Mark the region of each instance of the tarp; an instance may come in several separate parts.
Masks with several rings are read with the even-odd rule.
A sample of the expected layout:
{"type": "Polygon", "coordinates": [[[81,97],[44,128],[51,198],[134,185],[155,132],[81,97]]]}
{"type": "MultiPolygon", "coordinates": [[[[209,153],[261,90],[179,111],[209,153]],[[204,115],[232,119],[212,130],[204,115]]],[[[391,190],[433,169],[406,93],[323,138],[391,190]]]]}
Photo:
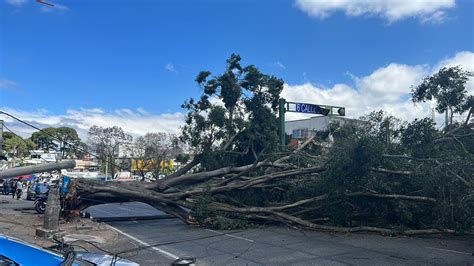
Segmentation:
{"type": "Polygon", "coordinates": [[[35,179],[35,175],[26,175],[22,176],[19,176],[15,177],[15,179],[25,181],[33,181],[35,179]]]}

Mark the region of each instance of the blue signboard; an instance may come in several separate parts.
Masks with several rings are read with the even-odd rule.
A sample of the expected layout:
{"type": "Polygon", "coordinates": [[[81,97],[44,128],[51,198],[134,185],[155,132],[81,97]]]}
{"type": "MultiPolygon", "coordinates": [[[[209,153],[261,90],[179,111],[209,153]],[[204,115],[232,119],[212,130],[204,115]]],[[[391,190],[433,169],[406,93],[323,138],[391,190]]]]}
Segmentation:
{"type": "Polygon", "coordinates": [[[322,108],[321,106],[311,104],[299,103],[295,103],[296,107],[296,112],[305,113],[317,114],[328,115],[330,111],[330,110],[326,108],[322,108]]]}

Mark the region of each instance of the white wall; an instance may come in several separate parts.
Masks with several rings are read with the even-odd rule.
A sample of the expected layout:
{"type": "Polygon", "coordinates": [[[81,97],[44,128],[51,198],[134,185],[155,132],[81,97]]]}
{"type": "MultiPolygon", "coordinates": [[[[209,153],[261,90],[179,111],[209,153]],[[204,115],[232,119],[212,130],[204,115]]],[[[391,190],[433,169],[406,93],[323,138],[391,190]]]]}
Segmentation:
{"type": "Polygon", "coordinates": [[[316,130],[317,131],[327,130],[330,123],[333,122],[339,122],[343,123],[348,122],[355,122],[359,120],[335,116],[317,116],[302,120],[286,121],[285,124],[285,132],[288,134],[292,134],[293,130],[302,129],[316,130]]]}

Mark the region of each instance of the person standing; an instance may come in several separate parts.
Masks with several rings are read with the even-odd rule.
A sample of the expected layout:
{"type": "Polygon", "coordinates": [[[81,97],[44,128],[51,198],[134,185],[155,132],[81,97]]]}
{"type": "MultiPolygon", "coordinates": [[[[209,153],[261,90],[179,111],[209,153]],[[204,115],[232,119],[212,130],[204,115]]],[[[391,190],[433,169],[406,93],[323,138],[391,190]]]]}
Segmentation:
{"type": "Polygon", "coordinates": [[[16,187],[18,181],[15,181],[13,178],[11,181],[11,187],[10,185],[12,194],[12,199],[16,198],[15,197],[16,187]]]}
{"type": "Polygon", "coordinates": [[[3,193],[4,195],[8,195],[8,193],[9,193],[11,189],[10,188],[10,184],[11,186],[10,180],[5,180],[4,182],[3,189],[3,193]]]}
{"type": "Polygon", "coordinates": [[[24,186],[21,180],[18,180],[16,184],[16,188],[17,200],[19,200],[21,198],[22,192],[24,186]]]}

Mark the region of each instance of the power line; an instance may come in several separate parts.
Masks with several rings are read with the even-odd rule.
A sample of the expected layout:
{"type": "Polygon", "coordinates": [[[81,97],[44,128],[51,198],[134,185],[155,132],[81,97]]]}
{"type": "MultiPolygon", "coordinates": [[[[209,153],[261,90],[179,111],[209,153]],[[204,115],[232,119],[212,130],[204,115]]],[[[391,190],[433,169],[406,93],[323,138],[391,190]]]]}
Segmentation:
{"type": "MultiPolygon", "coordinates": [[[[238,231],[228,232],[216,234],[215,235],[199,237],[187,239],[165,242],[157,243],[153,244],[124,250],[116,252],[112,252],[106,249],[100,247],[96,244],[92,242],[85,240],[76,240],[68,244],[56,239],[54,239],[62,245],[67,246],[75,246],[87,250],[86,248],[80,245],[76,244],[77,243],[82,242],[90,245],[106,254],[113,256],[111,265],[115,265],[116,262],[121,258],[128,259],[137,256],[139,252],[150,248],[169,245],[184,243],[193,241],[209,239],[218,237],[223,236],[228,236],[229,233],[239,233],[244,231],[240,230],[238,231]],[[123,254],[130,253],[135,251],[135,254],[131,256],[120,256],[123,254]]],[[[241,252],[237,257],[248,251],[253,246],[249,246],[245,251],[241,252]]]]}
{"type": "Polygon", "coordinates": [[[13,115],[0,110],[0,114],[3,114],[23,124],[33,128],[40,132],[41,132],[48,136],[57,141],[62,142],[70,146],[77,151],[79,151],[88,154],[93,157],[100,160],[104,160],[107,164],[110,164],[120,169],[121,170],[129,170],[115,163],[102,158],[99,156],[90,152],[85,149],[78,147],[76,143],[71,143],[67,141],[63,140],[62,140],[40,128],[35,126],[34,125],[19,118],[13,115]]]}
{"type": "Polygon", "coordinates": [[[100,157],[84,149],[77,147],[77,144],[68,142],[64,140],[62,140],[53,135],[46,132],[45,130],[35,126],[34,125],[23,120],[11,114],[7,113],[3,111],[0,111],[0,114],[3,114],[10,117],[19,122],[35,129],[56,140],[57,141],[62,142],[69,145],[77,148],[75,149],[85,153],[86,153],[98,159],[100,159],[100,157]]]}
{"type": "MultiPolygon", "coordinates": [[[[56,140],[61,142],[62,141],[70,146],[74,149],[88,154],[97,159],[105,161],[106,163],[116,167],[121,170],[128,170],[128,168],[125,168],[115,163],[115,162],[104,159],[84,149],[80,148],[78,148],[76,143],[70,143],[66,141],[61,140],[55,136],[46,132],[45,131],[45,130],[35,126],[13,115],[0,110],[0,114],[3,114],[23,124],[33,128],[56,140]]],[[[169,188],[173,188],[176,189],[181,192],[185,192],[177,187],[173,187],[168,185],[165,187],[169,188]]]]}

